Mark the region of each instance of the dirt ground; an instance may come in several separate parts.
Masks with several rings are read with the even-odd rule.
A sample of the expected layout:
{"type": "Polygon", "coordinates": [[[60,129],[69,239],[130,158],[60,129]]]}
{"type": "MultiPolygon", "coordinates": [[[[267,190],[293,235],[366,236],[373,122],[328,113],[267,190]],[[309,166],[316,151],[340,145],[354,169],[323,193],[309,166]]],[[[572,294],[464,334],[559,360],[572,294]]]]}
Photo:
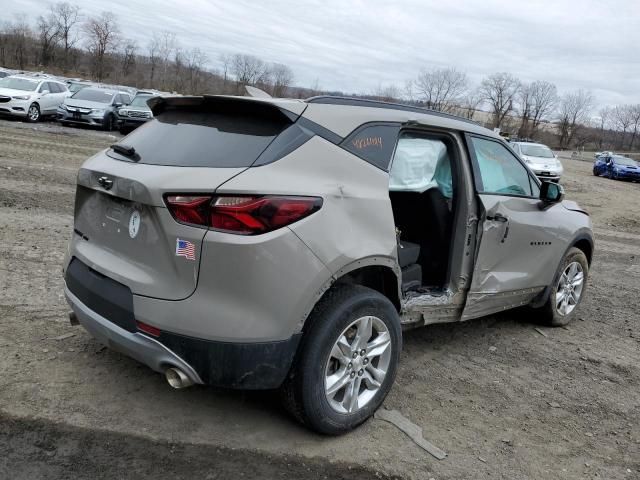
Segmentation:
{"type": "Polygon", "coordinates": [[[538,328],[515,312],[459,324],[435,326],[407,332],[398,379],[384,406],[396,409],[422,427],[426,438],[449,454],[442,462],[432,458],[389,423],[374,418],[353,433],[337,438],[323,438],[300,427],[283,413],[273,393],[233,392],[201,387],[172,391],[161,376],[127,358],[100,346],[82,328],[70,326],[62,293],[61,261],[71,232],[75,174],[84,159],[117,140],[117,135],[45,124],[29,125],[0,119],[0,478],[264,478],[379,478],[390,474],[409,479],[459,479],[492,478],[517,479],[640,479],[640,185],[593,177],[590,162],[565,159],[567,198],[576,200],[592,214],[597,243],[589,287],[579,318],[565,329],[538,328]]]}

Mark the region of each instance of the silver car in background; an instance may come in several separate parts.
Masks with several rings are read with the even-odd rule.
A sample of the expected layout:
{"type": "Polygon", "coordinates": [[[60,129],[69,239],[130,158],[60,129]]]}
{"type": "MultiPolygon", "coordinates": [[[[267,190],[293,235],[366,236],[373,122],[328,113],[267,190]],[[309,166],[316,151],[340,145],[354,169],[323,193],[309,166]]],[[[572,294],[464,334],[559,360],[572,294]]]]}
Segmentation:
{"type": "Polygon", "coordinates": [[[130,103],[131,98],[128,93],[120,91],[94,87],[86,87],[79,90],[70,97],[65,100],[57,109],[57,118],[63,125],[74,124],[81,124],[98,127],[110,132],[117,124],[116,110],[122,106],[130,103]]]}
{"type": "Polygon", "coordinates": [[[557,327],[570,321],[584,296],[594,247],[590,218],[576,203],[564,200],[560,184],[539,181],[499,136],[471,121],[410,106],[339,97],[317,97],[306,100],[216,96],[155,98],[149,102],[155,118],[117,143],[88,159],[78,171],[73,233],[64,266],[65,294],[72,309],[71,320],[82,324],[96,339],[164,374],[170,386],[181,388],[197,383],[240,389],[279,389],[289,411],[303,424],[325,434],[344,433],[365,421],[380,406],[394,381],[402,347],[402,330],[435,323],[463,321],[518,307],[530,308],[538,320],[557,327]]]}
{"type": "Polygon", "coordinates": [[[543,144],[527,142],[512,142],[511,145],[534,173],[537,176],[542,180],[548,180],[558,182],[564,172],[563,166],[558,158],[550,148],[543,144]]]}

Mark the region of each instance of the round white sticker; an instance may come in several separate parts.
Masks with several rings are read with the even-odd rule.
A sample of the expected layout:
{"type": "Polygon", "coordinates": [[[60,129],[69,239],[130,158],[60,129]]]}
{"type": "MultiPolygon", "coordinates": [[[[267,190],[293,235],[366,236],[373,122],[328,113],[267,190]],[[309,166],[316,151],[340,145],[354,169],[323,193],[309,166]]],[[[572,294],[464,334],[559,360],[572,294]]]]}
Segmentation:
{"type": "Polygon", "coordinates": [[[136,237],[138,233],[140,228],[141,218],[139,211],[134,210],[131,215],[129,221],[129,235],[132,239],[136,237]]]}

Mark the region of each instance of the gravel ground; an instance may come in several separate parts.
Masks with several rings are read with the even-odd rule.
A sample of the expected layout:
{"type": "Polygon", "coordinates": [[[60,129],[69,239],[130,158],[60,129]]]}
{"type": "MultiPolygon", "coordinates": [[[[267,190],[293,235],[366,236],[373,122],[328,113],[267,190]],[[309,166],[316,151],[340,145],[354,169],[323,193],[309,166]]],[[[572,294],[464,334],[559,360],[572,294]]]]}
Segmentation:
{"type": "Polygon", "coordinates": [[[589,287],[578,320],[563,329],[538,328],[515,311],[461,324],[440,325],[407,332],[397,381],[384,406],[398,410],[423,428],[425,437],[450,455],[437,462],[389,424],[374,418],[353,433],[337,438],[324,438],[302,429],[284,414],[272,393],[232,392],[197,386],[180,392],[169,388],[161,376],[127,358],[100,346],[81,328],[68,325],[68,308],[62,296],[61,262],[71,230],[75,174],[83,160],[120,137],[90,130],[0,120],[0,449],[0,478],[159,478],[164,477],[243,478],[303,478],[373,478],[387,474],[412,479],[504,478],[509,479],[640,478],[640,243],[640,185],[591,176],[591,163],[564,158],[566,193],[593,214],[597,245],[589,287]]]}

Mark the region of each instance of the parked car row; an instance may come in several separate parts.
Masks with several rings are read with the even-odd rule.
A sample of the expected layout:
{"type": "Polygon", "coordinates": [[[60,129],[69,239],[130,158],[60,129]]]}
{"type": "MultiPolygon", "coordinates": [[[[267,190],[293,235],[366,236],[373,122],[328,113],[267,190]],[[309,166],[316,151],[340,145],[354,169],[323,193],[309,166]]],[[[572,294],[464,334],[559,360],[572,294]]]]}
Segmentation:
{"type": "Polygon", "coordinates": [[[137,90],[131,87],[100,84],[78,79],[66,79],[39,73],[18,73],[0,68],[0,113],[20,117],[29,122],[37,122],[46,117],[53,117],[65,125],[84,125],[101,128],[108,131],[118,128],[122,133],[127,133],[154,117],[146,103],[149,99],[166,93],[153,90],[137,90]]]}

